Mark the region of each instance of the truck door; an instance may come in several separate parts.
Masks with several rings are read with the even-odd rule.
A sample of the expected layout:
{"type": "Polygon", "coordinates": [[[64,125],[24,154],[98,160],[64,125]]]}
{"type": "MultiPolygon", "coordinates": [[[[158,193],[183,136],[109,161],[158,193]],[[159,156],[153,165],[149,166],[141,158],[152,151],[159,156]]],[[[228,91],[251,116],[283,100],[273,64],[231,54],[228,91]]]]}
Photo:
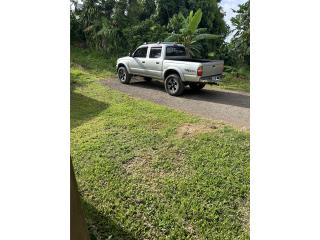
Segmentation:
{"type": "Polygon", "coordinates": [[[147,61],[146,67],[148,71],[148,75],[151,77],[158,78],[160,79],[161,78],[162,66],[163,59],[161,58],[162,54],[162,48],[161,46],[157,46],[155,47],[151,47],[149,54],[149,58],[148,56],[147,61]]]}
{"type": "Polygon", "coordinates": [[[140,75],[142,74],[143,76],[146,70],[145,66],[147,54],[148,47],[146,46],[147,47],[142,47],[137,49],[134,53],[132,58],[130,62],[130,68],[132,73],[135,74],[140,75]]]}

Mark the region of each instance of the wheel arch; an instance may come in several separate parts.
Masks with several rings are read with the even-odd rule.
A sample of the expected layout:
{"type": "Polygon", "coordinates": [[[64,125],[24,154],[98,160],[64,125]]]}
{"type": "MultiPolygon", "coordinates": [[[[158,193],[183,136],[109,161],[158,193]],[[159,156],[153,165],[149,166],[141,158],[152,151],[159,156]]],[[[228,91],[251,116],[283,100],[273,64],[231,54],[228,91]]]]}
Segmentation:
{"type": "Polygon", "coordinates": [[[175,74],[179,75],[179,76],[183,82],[184,80],[183,74],[179,71],[181,70],[175,68],[171,68],[166,70],[165,70],[163,74],[163,78],[164,80],[171,74],[175,74]]]}
{"type": "Polygon", "coordinates": [[[120,67],[125,67],[129,74],[130,74],[130,70],[126,63],[122,62],[120,62],[119,64],[118,62],[117,68],[117,72],[120,67]]]}

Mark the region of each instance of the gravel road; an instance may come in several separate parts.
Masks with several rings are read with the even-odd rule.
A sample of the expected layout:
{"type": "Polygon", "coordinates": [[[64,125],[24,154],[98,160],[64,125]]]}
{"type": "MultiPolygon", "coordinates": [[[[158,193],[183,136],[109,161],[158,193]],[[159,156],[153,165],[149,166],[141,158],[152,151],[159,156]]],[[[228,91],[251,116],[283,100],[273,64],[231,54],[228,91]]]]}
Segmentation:
{"type": "Polygon", "coordinates": [[[206,86],[205,88],[197,92],[190,90],[192,89],[187,88],[182,96],[176,97],[171,96],[165,92],[164,86],[162,82],[156,81],[146,82],[139,78],[132,78],[130,85],[121,84],[117,79],[113,78],[102,81],[103,83],[111,88],[121,91],[135,97],[144,99],[176,109],[200,116],[201,117],[226,122],[236,127],[250,129],[250,94],[244,93],[215,89],[206,86]]]}

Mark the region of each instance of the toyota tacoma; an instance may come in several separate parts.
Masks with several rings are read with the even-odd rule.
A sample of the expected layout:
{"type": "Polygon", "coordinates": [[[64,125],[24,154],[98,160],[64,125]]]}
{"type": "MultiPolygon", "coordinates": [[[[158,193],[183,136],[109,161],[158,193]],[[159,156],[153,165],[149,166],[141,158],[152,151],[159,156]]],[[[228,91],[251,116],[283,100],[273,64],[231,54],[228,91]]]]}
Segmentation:
{"type": "Polygon", "coordinates": [[[174,96],[180,96],[184,91],[185,87],[189,85],[190,89],[198,90],[202,89],[207,84],[216,84],[221,80],[224,66],[224,61],[220,60],[216,60],[194,59],[189,56],[184,46],[180,44],[172,43],[153,43],[151,44],[144,44],[138,47],[133,53],[125,57],[119,58],[116,65],[118,76],[121,83],[128,84],[133,76],[141,76],[147,81],[154,79],[164,81],[165,88],[167,93],[174,96]]]}

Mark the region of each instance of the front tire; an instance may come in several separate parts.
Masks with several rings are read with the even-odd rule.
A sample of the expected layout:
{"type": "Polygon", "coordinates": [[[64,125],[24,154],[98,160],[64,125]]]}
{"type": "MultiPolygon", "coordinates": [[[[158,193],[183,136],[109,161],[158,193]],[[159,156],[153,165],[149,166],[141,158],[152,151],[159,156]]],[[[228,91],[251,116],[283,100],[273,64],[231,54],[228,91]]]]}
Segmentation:
{"type": "Polygon", "coordinates": [[[120,82],[124,84],[129,84],[132,76],[133,75],[129,74],[126,68],[122,66],[123,67],[119,67],[118,70],[118,77],[120,82]]]}
{"type": "Polygon", "coordinates": [[[204,83],[190,83],[189,85],[192,90],[200,90],[205,87],[206,84],[204,83]]]}
{"type": "Polygon", "coordinates": [[[170,74],[165,80],[165,88],[167,93],[173,96],[177,96],[181,95],[184,91],[185,87],[182,81],[181,80],[180,76],[176,74],[170,74]]]}

